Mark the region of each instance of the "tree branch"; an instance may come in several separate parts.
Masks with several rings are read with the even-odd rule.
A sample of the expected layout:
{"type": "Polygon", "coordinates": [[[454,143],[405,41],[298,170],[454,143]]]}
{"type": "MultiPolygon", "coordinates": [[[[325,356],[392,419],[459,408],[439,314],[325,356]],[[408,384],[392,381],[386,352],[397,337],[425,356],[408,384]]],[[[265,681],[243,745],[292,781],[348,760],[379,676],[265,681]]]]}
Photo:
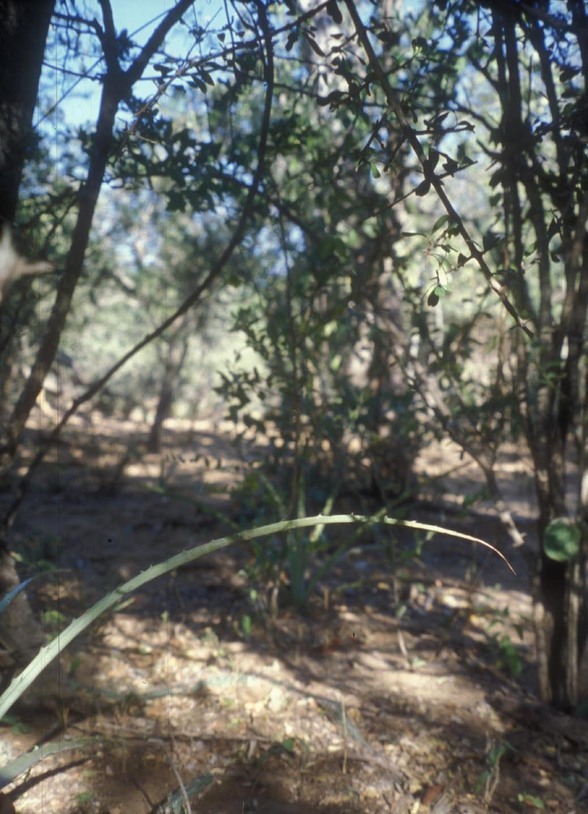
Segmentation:
{"type": "Polygon", "coordinates": [[[406,138],[417,157],[423,170],[425,179],[434,189],[450,219],[457,227],[472,257],[477,263],[488,284],[500,300],[506,310],[512,317],[520,328],[531,338],[533,333],[509,299],[504,286],[495,278],[483,255],[467,229],[462,219],[453,206],[444,190],[441,179],[435,173],[428,158],[395,93],[369,39],[367,32],[353,0],[344,0],[354,25],[359,41],[365,52],[379,84],[384,93],[389,107],[398,120],[406,138]]]}
{"type": "Polygon", "coordinates": [[[265,49],[264,58],[266,88],[257,153],[257,164],[249,190],[232,236],[224,250],[202,282],[187,296],[174,313],[141,340],[126,353],[79,397],[74,400],[57,425],[53,429],[44,445],[39,448],[26,473],[19,483],[16,496],[4,516],[3,526],[7,527],[12,523],[29,486],[32,476],[44,458],[48,449],[58,438],[64,426],[83,404],[92,399],[116,373],[132,358],[154,340],[163,334],[177,320],[198,302],[204,292],[210,288],[220,275],[244,235],[247,224],[253,212],[253,204],[264,174],[274,88],[274,65],[272,37],[263,0],[255,0],[259,15],[260,26],[262,30],[265,49]]]}
{"type": "Polygon", "coordinates": [[[95,209],[102,184],[113,140],[115,116],[121,101],[128,93],[171,28],[195,0],[180,0],[157,28],[137,58],[126,72],[121,71],[116,52],[116,33],[109,0],[100,0],[104,17],[104,31],[100,37],[107,65],[107,71],[104,81],[95,135],[91,151],[87,177],[78,194],[78,215],[63,273],[60,279],[54,304],[34,364],[6,427],[0,445],[0,451],[7,454],[4,464],[5,469],[9,466],[14,456],[18,441],[58,349],[62,331],[70,309],[74,293],[81,276],[95,209]]]}

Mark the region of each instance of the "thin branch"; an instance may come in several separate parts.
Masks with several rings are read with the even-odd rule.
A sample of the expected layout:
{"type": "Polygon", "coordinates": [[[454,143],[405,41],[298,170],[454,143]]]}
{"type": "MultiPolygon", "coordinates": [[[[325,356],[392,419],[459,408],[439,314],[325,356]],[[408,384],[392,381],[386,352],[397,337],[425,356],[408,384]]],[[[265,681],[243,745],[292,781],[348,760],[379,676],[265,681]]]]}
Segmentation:
{"type": "Polygon", "coordinates": [[[42,387],[43,382],[56,355],[63,329],[78,282],[81,276],[95,209],[112,147],[115,117],[119,104],[128,94],[139,77],[145,66],[165,39],[166,34],[195,0],[180,0],[157,28],[140,54],[127,71],[122,72],[116,56],[116,34],[109,0],[101,0],[104,17],[104,30],[100,36],[108,68],[104,80],[96,129],[86,179],[80,190],[78,213],[63,274],[60,279],[54,304],[32,369],[3,433],[1,452],[8,453],[5,466],[10,465],[24,427],[42,387]]]}
{"type": "Polygon", "coordinates": [[[266,154],[268,143],[274,87],[274,67],[272,38],[263,1],[257,0],[260,24],[264,36],[265,50],[264,56],[266,89],[257,154],[257,166],[239,218],[232,236],[224,250],[202,282],[187,296],[174,313],[141,340],[126,353],[79,397],[74,400],[61,419],[51,432],[45,444],[39,448],[28,469],[19,484],[15,498],[4,516],[4,525],[9,526],[15,517],[34,473],[44,458],[49,448],[58,438],[63,427],[82,405],[92,399],[125,364],[145,347],[161,335],[200,300],[202,294],[210,288],[220,275],[235,250],[242,240],[248,222],[254,209],[253,204],[265,172],[266,154]]]}
{"type": "Polygon", "coordinates": [[[509,299],[505,287],[495,278],[482,253],[446,194],[441,180],[433,170],[416,133],[409,121],[394,91],[369,39],[368,34],[355,5],[354,0],[344,0],[355,27],[360,42],[366,54],[390,109],[398,119],[406,138],[421,164],[425,179],[433,188],[451,220],[457,227],[473,259],[475,259],[487,282],[518,326],[531,338],[533,333],[509,299]]]}

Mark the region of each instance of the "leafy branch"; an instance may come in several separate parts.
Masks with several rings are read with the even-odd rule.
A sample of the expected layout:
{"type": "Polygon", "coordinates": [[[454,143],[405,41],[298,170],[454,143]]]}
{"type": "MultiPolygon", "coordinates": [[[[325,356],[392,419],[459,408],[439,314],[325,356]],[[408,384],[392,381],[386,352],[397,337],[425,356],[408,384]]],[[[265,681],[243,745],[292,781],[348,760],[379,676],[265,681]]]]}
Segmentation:
{"type": "Polygon", "coordinates": [[[467,246],[471,256],[477,263],[488,284],[498,297],[506,310],[524,332],[531,338],[533,333],[508,297],[504,286],[498,282],[486,261],[482,252],[470,234],[461,217],[449,199],[443,187],[441,178],[435,173],[434,164],[426,155],[422,145],[414,129],[411,125],[380,61],[369,39],[368,34],[355,5],[354,0],[344,0],[355,27],[358,39],[366,54],[370,65],[384,94],[389,108],[397,118],[405,136],[421,165],[424,175],[424,192],[432,187],[435,191],[447,214],[451,223],[454,224],[467,246]]]}
{"type": "MultiPolygon", "coordinates": [[[[264,76],[266,84],[265,96],[257,152],[257,165],[240,214],[232,235],[224,250],[204,278],[183,301],[172,314],[146,335],[122,356],[80,396],[74,400],[50,433],[44,445],[40,446],[27,471],[19,483],[16,495],[4,517],[3,524],[6,528],[11,522],[21,504],[32,477],[52,444],[56,442],[64,426],[83,404],[91,400],[124,365],[148,345],[160,336],[197,303],[205,292],[209,290],[220,275],[245,234],[246,227],[254,208],[253,204],[265,172],[265,161],[271,118],[271,113],[274,88],[274,69],[272,37],[265,9],[262,0],[256,0],[259,13],[259,21],[264,37],[264,76]]],[[[30,378],[35,375],[34,368],[30,378]]]]}

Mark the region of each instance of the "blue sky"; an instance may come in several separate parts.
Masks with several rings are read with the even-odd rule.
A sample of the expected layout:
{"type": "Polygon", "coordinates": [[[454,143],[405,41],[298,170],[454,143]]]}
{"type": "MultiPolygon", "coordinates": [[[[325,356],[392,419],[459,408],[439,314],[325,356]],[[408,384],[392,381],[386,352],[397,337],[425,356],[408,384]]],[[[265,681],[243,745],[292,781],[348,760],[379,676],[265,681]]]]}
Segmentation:
{"type": "MultiPolygon", "coordinates": [[[[77,126],[95,123],[98,108],[100,89],[99,83],[64,74],[60,69],[64,66],[65,57],[62,47],[54,45],[46,51],[46,63],[57,67],[54,72],[48,67],[45,71],[45,78],[48,82],[52,102],[57,105],[69,125],[77,126]]],[[[142,46],[167,12],[175,6],[175,0],[111,0],[112,9],[116,28],[119,32],[126,29],[137,44],[142,46]]],[[[224,0],[196,0],[193,6],[184,16],[185,23],[206,28],[210,23],[215,30],[221,28],[226,21],[224,0]]],[[[166,51],[179,56],[186,56],[194,42],[184,26],[175,26],[166,41],[166,51]]],[[[94,74],[101,71],[101,66],[96,67],[92,59],[81,54],[78,65],[66,66],[94,74]]],[[[85,16],[102,21],[102,13],[97,0],[87,0],[83,7],[85,16]]],[[[138,87],[139,92],[147,96],[156,89],[152,81],[138,87]]],[[[423,0],[403,0],[405,9],[410,10],[419,5],[423,0]]],[[[51,127],[51,116],[47,116],[40,124],[51,127]]]]}
{"type": "MultiPolygon", "coordinates": [[[[44,76],[48,83],[53,103],[58,105],[68,124],[76,126],[95,122],[98,108],[100,87],[97,82],[63,74],[59,69],[64,65],[65,58],[63,50],[50,36],[45,58],[46,66],[44,76]],[[57,66],[56,72],[49,66],[57,66]]],[[[111,0],[116,31],[127,30],[132,38],[139,46],[143,45],[164,16],[175,4],[174,0],[111,0]]],[[[190,25],[206,26],[212,21],[213,27],[221,27],[225,20],[223,0],[196,0],[192,9],[187,12],[183,19],[190,25]]],[[[177,55],[185,55],[192,44],[185,27],[175,26],[166,42],[166,50],[177,55]]],[[[101,71],[88,56],[85,60],[82,52],[78,65],[66,66],[72,69],[94,73],[101,71]]],[[[92,0],[84,5],[85,16],[102,21],[101,10],[97,1],[92,0]]],[[[145,93],[155,90],[153,84],[149,83],[145,93]]],[[[51,127],[51,115],[43,121],[51,127]]]]}
{"type": "MultiPolygon", "coordinates": [[[[154,18],[160,18],[175,5],[174,0],[113,0],[112,5],[115,23],[118,30],[127,29],[131,34],[141,27],[148,21],[155,20],[155,22],[138,34],[136,38],[139,43],[143,43],[160,20],[154,18]]],[[[218,14],[217,20],[220,24],[224,19],[224,12],[222,0],[196,0],[193,7],[185,16],[186,21],[190,23],[194,21],[201,25],[205,25],[213,17],[218,14]]]]}

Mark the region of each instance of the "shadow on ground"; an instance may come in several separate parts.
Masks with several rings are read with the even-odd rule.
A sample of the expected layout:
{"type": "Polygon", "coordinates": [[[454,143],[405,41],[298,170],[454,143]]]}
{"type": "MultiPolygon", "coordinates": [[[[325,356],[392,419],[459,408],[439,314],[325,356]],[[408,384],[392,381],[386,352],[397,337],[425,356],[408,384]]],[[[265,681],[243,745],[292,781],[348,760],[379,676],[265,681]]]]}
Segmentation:
{"type": "MultiPolygon", "coordinates": [[[[243,547],[211,556],[151,584],[126,607],[102,621],[63,655],[56,681],[40,681],[28,701],[2,729],[0,762],[7,764],[39,743],[52,742],[65,750],[41,761],[5,787],[0,811],[35,812],[138,814],[197,811],[224,814],[299,812],[433,812],[437,814],[546,810],[557,812],[582,811],[588,788],[588,736],[585,723],[542,709],[533,695],[533,644],[525,561],[515,556],[516,577],[494,556],[440,536],[423,546],[409,534],[379,535],[354,539],[345,557],[327,573],[302,614],[286,604],[272,617],[270,593],[252,593],[253,550],[243,547]]],[[[83,447],[73,433],[44,468],[14,528],[15,547],[36,568],[42,559],[62,569],[38,588],[37,599],[50,635],[121,581],[183,549],[226,533],[239,513],[227,491],[240,464],[226,436],[209,429],[169,436],[163,455],[131,458],[120,468],[126,450],[140,446],[141,433],[128,437],[116,425],[99,429],[83,447]]],[[[412,518],[455,526],[504,547],[506,542],[489,515],[458,517],[452,505],[429,499],[427,504],[408,507],[412,518]]],[[[348,530],[338,529],[332,541],[340,544],[348,530]]]]}

